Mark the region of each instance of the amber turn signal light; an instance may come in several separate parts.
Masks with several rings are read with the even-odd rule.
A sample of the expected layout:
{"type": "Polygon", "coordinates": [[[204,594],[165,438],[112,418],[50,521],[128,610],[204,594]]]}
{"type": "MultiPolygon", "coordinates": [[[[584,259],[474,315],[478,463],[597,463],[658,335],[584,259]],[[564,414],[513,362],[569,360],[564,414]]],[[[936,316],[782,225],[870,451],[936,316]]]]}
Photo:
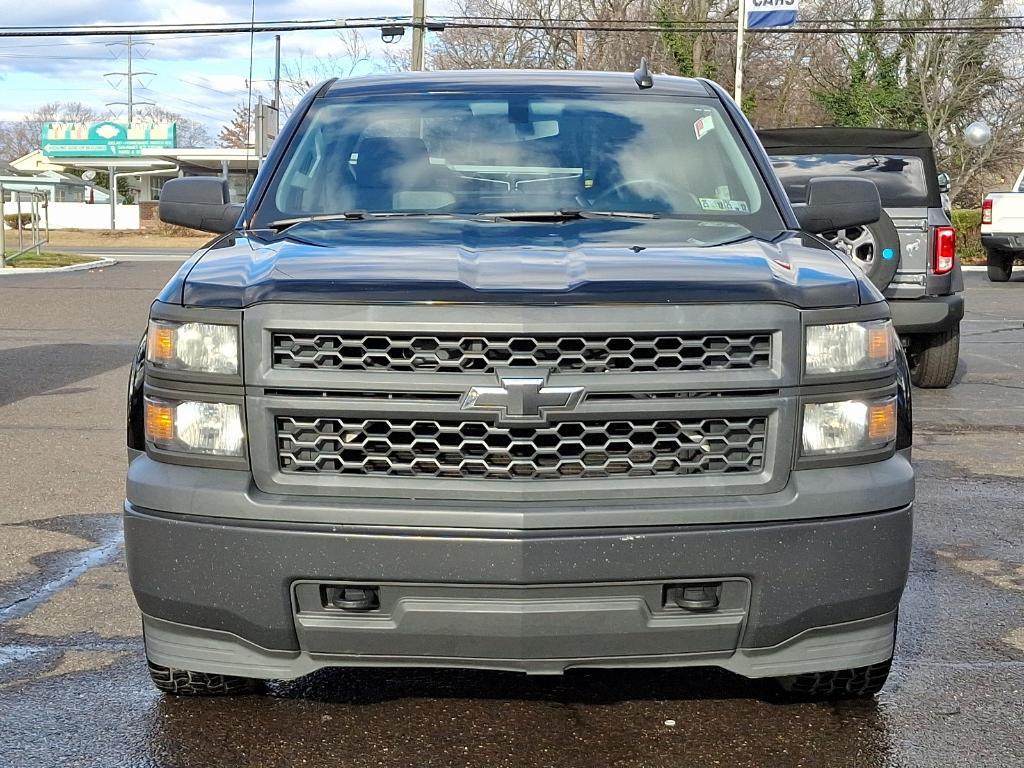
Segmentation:
{"type": "Polygon", "coordinates": [[[146,436],[149,441],[156,442],[171,442],[174,437],[174,410],[172,406],[162,404],[147,400],[145,404],[145,420],[146,436]]]}
{"type": "Polygon", "coordinates": [[[156,361],[170,361],[174,359],[175,353],[175,329],[170,327],[151,322],[148,333],[148,354],[150,359],[156,361]]]}
{"type": "Polygon", "coordinates": [[[868,419],[868,436],[871,441],[877,443],[886,443],[896,439],[897,427],[897,407],[895,398],[884,402],[870,404],[868,419]]]}
{"type": "Polygon", "coordinates": [[[891,327],[887,324],[869,326],[868,333],[868,358],[879,363],[887,363],[894,358],[894,345],[891,327]]]}

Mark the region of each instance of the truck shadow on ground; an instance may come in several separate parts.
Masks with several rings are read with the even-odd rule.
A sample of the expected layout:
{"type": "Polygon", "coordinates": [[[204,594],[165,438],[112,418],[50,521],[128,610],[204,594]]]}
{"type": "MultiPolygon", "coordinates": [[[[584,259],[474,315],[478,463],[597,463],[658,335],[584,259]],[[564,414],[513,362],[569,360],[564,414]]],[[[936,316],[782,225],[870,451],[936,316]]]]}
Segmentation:
{"type": "Polygon", "coordinates": [[[719,765],[781,768],[812,765],[864,768],[891,765],[892,741],[887,717],[877,700],[784,705],[768,681],[749,681],[715,669],[607,671],[572,671],[561,677],[529,677],[512,673],[413,669],[405,670],[326,670],[294,682],[271,684],[269,696],[224,700],[160,699],[154,713],[158,727],[150,746],[156,754],[206,753],[210,731],[220,733],[238,755],[287,753],[290,763],[258,762],[254,765],[301,764],[360,766],[544,766],[676,766],[719,765]],[[835,734],[844,728],[849,737],[837,741],[835,734]]]}
{"type": "Polygon", "coordinates": [[[0,350],[0,407],[30,396],[35,396],[55,391],[130,363],[137,348],[137,344],[44,344],[0,350]]]}
{"type": "Polygon", "coordinates": [[[638,700],[756,699],[768,703],[794,703],[794,699],[786,695],[770,680],[749,680],[716,668],[607,670],[570,670],[561,676],[529,676],[511,672],[475,670],[421,669],[325,669],[293,681],[278,681],[268,684],[267,691],[272,698],[293,699],[297,698],[350,705],[368,705],[403,699],[499,699],[570,704],[605,705],[638,700]]]}

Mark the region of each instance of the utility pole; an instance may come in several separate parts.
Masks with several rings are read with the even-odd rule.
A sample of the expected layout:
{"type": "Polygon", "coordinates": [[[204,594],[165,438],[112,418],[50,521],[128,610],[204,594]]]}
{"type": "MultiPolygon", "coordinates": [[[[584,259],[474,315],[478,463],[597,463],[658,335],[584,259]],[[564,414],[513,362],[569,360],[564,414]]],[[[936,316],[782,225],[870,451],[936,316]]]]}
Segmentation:
{"type": "Polygon", "coordinates": [[[140,105],[147,106],[153,106],[152,102],[137,101],[134,96],[135,77],[156,76],[154,72],[134,71],[133,62],[134,49],[137,47],[152,46],[150,42],[134,42],[132,34],[128,34],[126,42],[107,43],[107,47],[112,48],[122,45],[126,47],[127,72],[111,72],[104,75],[110,83],[110,78],[125,78],[127,85],[127,102],[107,102],[108,107],[125,106],[127,111],[127,122],[130,127],[134,119],[135,107],[140,105]]]}
{"type": "Polygon", "coordinates": [[[580,70],[585,69],[584,62],[585,53],[584,42],[584,31],[581,29],[577,29],[575,35],[576,57],[576,68],[580,70]]]}
{"type": "Polygon", "coordinates": [[[738,18],[737,25],[736,58],[734,85],[734,98],[737,104],[742,108],[743,67],[747,5],[746,0],[739,0],[737,11],[738,18]]]}
{"type": "Polygon", "coordinates": [[[281,34],[275,35],[275,64],[274,87],[274,97],[273,104],[274,108],[280,110],[281,106],[280,97],[281,59],[281,34]]]}
{"type": "Polygon", "coordinates": [[[413,0],[412,31],[412,49],[411,66],[414,71],[421,71],[424,67],[424,47],[425,25],[425,0],[413,0]]]}

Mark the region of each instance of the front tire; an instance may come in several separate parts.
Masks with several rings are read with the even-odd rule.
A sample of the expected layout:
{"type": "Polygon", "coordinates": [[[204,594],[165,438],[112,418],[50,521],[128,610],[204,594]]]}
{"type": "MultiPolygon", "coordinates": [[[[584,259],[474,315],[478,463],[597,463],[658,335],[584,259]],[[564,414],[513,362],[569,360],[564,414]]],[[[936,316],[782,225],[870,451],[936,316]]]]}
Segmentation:
{"type": "Polygon", "coordinates": [[[777,682],[786,693],[796,698],[805,699],[828,699],[832,700],[869,698],[874,696],[883,688],[891,668],[892,656],[888,660],[868,666],[845,670],[802,674],[776,678],[777,682]]]}
{"type": "Polygon", "coordinates": [[[995,249],[987,249],[987,273],[988,277],[991,282],[1007,282],[1010,278],[1012,272],[1014,259],[1012,255],[995,249]]]}
{"type": "Polygon", "coordinates": [[[261,682],[255,679],[168,668],[147,660],[150,677],[156,688],[165,693],[180,696],[218,696],[241,695],[257,693],[261,690],[261,682]]]}
{"type": "Polygon", "coordinates": [[[870,698],[880,692],[887,680],[894,657],[898,622],[898,617],[893,624],[891,653],[888,659],[871,665],[843,670],[805,673],[774,678],[776,682],[787,695],[795,699],[804,700],[833,700],[870,698]]]}
{"type": "Polygon", "coordinates": [[[921,388],[946,388],[952,383],[957,367],[959,358],[960,328],[958,324],[952,328],[938,333],[915,337],[912,341],[911,355],[915,364],[912,369],[911,376],[913,384],[921,388]]]}

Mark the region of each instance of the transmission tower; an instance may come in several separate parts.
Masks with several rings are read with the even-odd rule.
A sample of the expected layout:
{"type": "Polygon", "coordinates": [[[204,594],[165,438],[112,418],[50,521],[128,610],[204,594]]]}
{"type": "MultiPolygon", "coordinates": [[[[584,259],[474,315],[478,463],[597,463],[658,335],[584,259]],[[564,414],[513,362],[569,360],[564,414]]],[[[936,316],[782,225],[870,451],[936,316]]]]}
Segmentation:
{"type": "MultiPolygon", "coordinates": [[[[132,35],[128,33],[126,41],[108,43],[107,47],[114,51],[123,45],[126,53],[127,71],[111,72],[104,75],[114,88],[119,87],[110,78],[123,78],[127,85],[127,101],[121,101],[107,102],[106,107],[126,107],[127,113],[127,121],[130,126],[133,121],[135,108],[139,106],[155,106],[153,102],[136,100],[134,96],[135,79],[142,77],[155,77],[155,73],[147,71],[135,71],[133,67],[134,59],[134,52],[136,48],[142,49],[152,47],[153,43],[134,41],[132,35]]],[[[114,54],[119,58],[120,54],[114,54]]]]}

